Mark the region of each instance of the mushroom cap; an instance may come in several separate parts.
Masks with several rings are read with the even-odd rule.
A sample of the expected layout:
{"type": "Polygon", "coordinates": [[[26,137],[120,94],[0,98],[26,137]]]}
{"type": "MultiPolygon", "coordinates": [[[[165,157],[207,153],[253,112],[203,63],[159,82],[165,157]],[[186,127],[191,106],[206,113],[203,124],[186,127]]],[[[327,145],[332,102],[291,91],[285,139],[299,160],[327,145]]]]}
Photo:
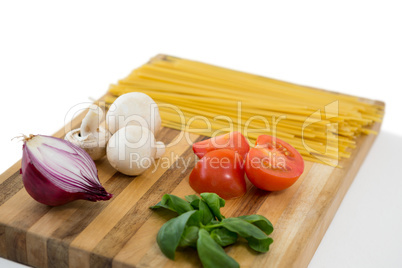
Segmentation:
{"type": "Polygon", "coordinates": [[[65,135],[65,140],[66,140],[78,146],[86,151],[90,155],[93,160],[98,160],[106,155],[106,145],[108,142],[110,135],[109,131],[104,129],[100,127],[99,130],[99,139],[95,137],[95,136],[91,134],[84,137],[80,136],[80,128],[72,130],[65,135]]]}
{"type": "Polygon", "coordinates": [[[154,135],[161,129],[161,120],[158,107],[154,100],[146,94],[139,92],[131,92],[119,96],[113,103],[109,109],[106,116],[106,121],[109,131],[113,134],[124,126],[133,125],[142,126],[151,130],[154,135]]]}
{"type": "Polygon", "coordinates": [[[107,146],[107,157],[111,165],[117,170],[125,175],[134,176],[141,174],[153,164],[156,152],[155,139],[153,133],[148,128],[135,125],[129,125],[122,128],[112,135],[107,146]]]}

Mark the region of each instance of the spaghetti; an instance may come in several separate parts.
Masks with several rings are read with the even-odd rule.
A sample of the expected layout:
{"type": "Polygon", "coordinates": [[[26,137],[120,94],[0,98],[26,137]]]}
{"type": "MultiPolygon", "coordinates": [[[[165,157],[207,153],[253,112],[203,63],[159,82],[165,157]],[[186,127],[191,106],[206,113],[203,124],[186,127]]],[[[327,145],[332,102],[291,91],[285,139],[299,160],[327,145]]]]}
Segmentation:
{"type": "Polygon", "coordinates": [[[373,133],[370,127],[373,123],[381,121],[384,113],[383,106],[372,101],[364,100],[355,97],[317,89],[228,69],[194,61],[163,55],[158,55],[117,83],[110,86],[106,100],[110,104],[120,95],[135,91],[143,92],[153,98],[158,105],[162,120],[162,124],[166,127],[192,132],[207,136],[212,136],[231,131],[241,131],[252,144],[260,134],[274,135],[289,143],[299,151],[306,160],[322,162],[336,166],[338,160],[349,157],[359,135],[373,133]]]}

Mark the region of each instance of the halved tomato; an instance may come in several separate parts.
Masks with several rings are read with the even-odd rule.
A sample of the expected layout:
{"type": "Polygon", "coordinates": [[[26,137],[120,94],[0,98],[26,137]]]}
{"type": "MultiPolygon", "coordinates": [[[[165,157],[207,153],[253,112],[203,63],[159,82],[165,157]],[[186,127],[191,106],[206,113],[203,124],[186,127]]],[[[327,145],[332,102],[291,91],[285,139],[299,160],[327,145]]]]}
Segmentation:
{"type": "Polygon", "coordinates": [[[239,132],[233,132],[218,136],[205,140],[198,142],[193,144],[193,151],[200,159],[208,152],[220,149],[230,149],[236,151],[245,159],[246,156],[250,148],[249,144],[246,138],[239,132]]]}
{"type": "Polygon", "coordinates": [[[252,184],[261,189],[269,191],[279,191],[287,188],[294,184],[304,171],[304,162],[302,157],[298,151],[289,144],[277,138],[267,135],[260,135],[257,139],[255,147],[250,150],[247,156],[245,170],[248,178],[252,184]]]}

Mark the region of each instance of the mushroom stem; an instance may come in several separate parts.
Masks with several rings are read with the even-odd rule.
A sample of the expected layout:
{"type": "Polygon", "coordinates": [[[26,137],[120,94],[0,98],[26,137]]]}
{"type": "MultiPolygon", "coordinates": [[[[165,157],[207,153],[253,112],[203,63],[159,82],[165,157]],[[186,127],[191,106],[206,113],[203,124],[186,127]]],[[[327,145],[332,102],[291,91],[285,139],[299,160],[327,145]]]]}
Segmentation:
{"type": "Polygon", "coordinates": [[[85,137],[91,134],[96,138],[100,137],[99,136],[99,131],[100,122],[102,121],[103,117],[103,112],[101,108],[94,104],[92,104],[89,108],[88,112],[84,119],[83,119],[81,124],[80,131],[81,137],[85,137]]]}
{"type": "Polygon", "coordinates": [[[166,148],[165,149],[165,144],[163,142],[159,141],[157,141],[156,144],[156,150],[155,159],[158,159],[162,157],[162,156],[165,152],[166,148]]]}

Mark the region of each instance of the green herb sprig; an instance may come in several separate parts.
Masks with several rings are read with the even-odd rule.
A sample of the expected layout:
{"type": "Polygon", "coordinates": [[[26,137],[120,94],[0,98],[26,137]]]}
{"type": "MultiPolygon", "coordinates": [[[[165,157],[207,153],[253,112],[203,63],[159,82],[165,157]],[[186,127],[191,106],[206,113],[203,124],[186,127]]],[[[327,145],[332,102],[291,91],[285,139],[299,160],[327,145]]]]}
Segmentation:
{"type": "Polygon", "coordinates": [[[200,197],[196,195],[185,196],[185,200],[173,195],[165,194],[160,202],[149,208],[154,209],[163,208],[175,212],[179,215],[166,222],[159,231],[157,237],[157,242],[164,255],[174,261],[176,251],[178,247],[191,247],[196,249],[199,257],[203,266],[207,268],[224,267],[239,267],[239,264],[232,258],[226,254],[223,248],[237,242],[239,236],[246,239],[250,248],[258,252],[264,253],[268,251],[273,239],[268,237],[274,230],[272,223],[262,215],[250,215],[230,218],[226,218],[221,214],[220,210],[225,204],[225,200],[221,198],[215,193],[201,193],[200,197]]]}

